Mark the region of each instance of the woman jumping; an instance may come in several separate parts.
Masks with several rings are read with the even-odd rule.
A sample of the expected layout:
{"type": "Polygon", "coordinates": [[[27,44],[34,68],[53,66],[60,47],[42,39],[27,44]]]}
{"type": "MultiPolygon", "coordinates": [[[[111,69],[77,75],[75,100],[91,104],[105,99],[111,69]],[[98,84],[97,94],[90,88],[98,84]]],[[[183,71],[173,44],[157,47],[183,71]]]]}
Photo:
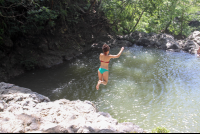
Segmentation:
{"type": "Polygon", "coordinates": [[[110,47],[106,44],[104,44],[102,48],[103,52],[103,53],[100,54],[99,58],[101,62],[100,68],[98,70],[98,75],[99,79],[97,84],[96,87],[97,91],[99,88],[100,84],[106,85],[108,81],[108,74],[109,76],[108,69],[108,65],[111,58],[119,58],[121,54],[124,49],[124,47],[121,48],[120,52],[116,55],[108,55],[109,53],[110,47]]]}

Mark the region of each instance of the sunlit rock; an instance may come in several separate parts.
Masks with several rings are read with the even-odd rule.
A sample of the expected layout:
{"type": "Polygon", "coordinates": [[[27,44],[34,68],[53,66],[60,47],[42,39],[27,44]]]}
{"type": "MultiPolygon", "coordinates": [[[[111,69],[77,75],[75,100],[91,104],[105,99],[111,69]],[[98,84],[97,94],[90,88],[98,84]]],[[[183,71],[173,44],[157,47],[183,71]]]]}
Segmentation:
{"type": "Polygon", "coordinates": [[[122,123],[118,123],[116,119],[112,118],[109,113],[99,112],[98,111],[93,103],[89,101],[82,101],[78,100],[74,101],[70,101],[65,99],[62,99],[51,102],[49,98],[40,94],[33,92],[29,89],[16,86],[12,84],[1,82],[0,85],[0,128],[0,132],[9,133],[31,133],[35,132],[40,133],[91,133],[114,132],[144,132],[143,130],[132,123],[128,123],[126,124],[122,123]],[[129,124],[129,126],[126,125],[129,124]]]}
{"type": "Polygon", "coordinates": [[[195,54],[198,49],[199,49],[200,41],[200,32],[199,31],[195,31],[189,35],[188,38],[187,38],[184,40],[185,42],[183,46],[183,50],[192,54],[195,54]]]}
{"type": "MultiPolygon", "coordinates": [[[[153,47],[170,51],[176,52],[180,52],[180,50],[191,53],[191,54],[195,54],[198,49],[199,49],[200,41],[200,33],[199,31],[195,31],[188,36],[189,37],[183,40],[177,40],[171,35],[163,33],[161,34],[149,33],[149,34],[142,32],[135,31],[135,32],[128,34],[130,35],[117,36],[118,41],[117,39],[115,42],[115,44],[120,44],[119,42],[123,41],[121,40],[126,40],[134,44],[146,47],[153,47]]],[[[124,42],[125,47],[127,43],[128,42],[124,42]]]]}

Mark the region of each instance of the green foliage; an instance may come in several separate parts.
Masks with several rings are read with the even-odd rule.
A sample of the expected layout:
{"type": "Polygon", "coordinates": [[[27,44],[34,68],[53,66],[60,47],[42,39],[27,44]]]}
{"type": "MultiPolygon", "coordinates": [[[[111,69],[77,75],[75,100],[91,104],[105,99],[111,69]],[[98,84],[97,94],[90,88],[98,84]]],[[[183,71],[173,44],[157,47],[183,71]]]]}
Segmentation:
{"type": "MultiPolygon", "coordinates": [[[[150,0],[139,0],[141,1],[129,0],[123,1],[117,0],[109,1],[111,0],[106,0],[103,4],[103,10],[108,18],[112,24],[117,26],[113,26],[114,30],[115,31],[120,34],[124,34],[132,32],[139,29],[137,28],[140,22],[145,13],[147,13],[150,15],[151,15],[156,11],[156,7],[157,3],[160,3],[159,0],[152,1],[150,0]]],[[[147,31],[143,28],[145,27],[144,24],[140,30],[145,31],[147,31]]]]}
{"type": "Polygon", "coordinates": [[[35,28],[40,31],[41,30],[42,30],[47,26],[51,27],[55,26],[55,24],[53,20],[57,18],[58,14],[56,11],[50,10],[49,8],[42,6],[44,7],[37,7],[35,8],[37,9],[31,10],[27,12],[28,16],[26,19],[27,19],[27,24],[30,24],[26,27],[24,27],[24,31],[26,32],[30,32],[28,31],[31,30],[35,28]]]}
{"type": "MultiPolygon", "coordinates": [[[[152,32],[157,33],[164,32],[168,32],[174,35],[189,35],[194,29],[188,26],[188,23],[193,20],[200,21],[200,15],[194,14],[199,10],[200,0],[101,0],[101,6],[100,4],[99,11],[104,12],[104,13],[112,28],[117,34],[127,34],[134,31],[141,31],[149,33],[152,32]]],[[[47,0],[22,0],[0,0],[0,40],[2,40],[3,35],[12,37],[16,38],[22,35],[40,33],[45,30],[47,31],[56,26],[56,22],[60,22],[68,28],[67,32],[71,33],[75,33],[77,24],[83,22],[83,16],[89,16],[88,10],[91,4],[89,0],[47,0]]],[[[100,0],[96,1],[100,2],[100,0]]]]}
{"type": "Polygon", "coordinates": [[[1,23],[5,26],[1,26],[6,36],[15,37],[19,36],[23,34],[32,33],[39,33],[41,30],[55,26],[55,22],[54,21],[57,17],[59,13],[56,11],[49,9],[49,7],[44,6],[41,4],[45,4],[41,1],[36,1],[38,0],[33,1],[23,0],[25,1],[17,0],[1,1],[3,0],[0,1],[0,17],[2,21],[1,23]]]}
{"type": "Polygon", "coordinates": [[[200,11],[199,8],[200,1],[198,0],[153,0],[155,1],[149,0],[141,0],[137,1],[133,0],[128,0],[124,1],[118,0],[105,0],[103,4],[103,8],[102,9],[105,13],[111,24],[114,31],[118,34],[126,34],[135,31],[135,30],[139,31],[148,32],[146,33],[155,32],[153,33],[167,32],[171,33],[174,35],[184,35],[188,36],[193,29],[194,28],[188,27],[188,23],[193,20],[198,20],[199,22],[199,15],[193,13],[200,11]]]}
{"type": "Polygon", "coordinates": [[[152,133],[170,133],[170,131],[163,127],[158,127],[154,129],[153,128],[152,133]]]}

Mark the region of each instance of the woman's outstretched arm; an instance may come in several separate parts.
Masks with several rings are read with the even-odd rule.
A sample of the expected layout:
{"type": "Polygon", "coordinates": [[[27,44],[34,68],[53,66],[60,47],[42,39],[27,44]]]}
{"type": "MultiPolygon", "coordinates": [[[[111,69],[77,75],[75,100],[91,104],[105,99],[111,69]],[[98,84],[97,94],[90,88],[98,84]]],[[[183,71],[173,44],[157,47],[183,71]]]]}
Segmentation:
{"type": "Polygon", "coordinates": [[[124,49],[124,48],[123,46],[117,55],[110,55],[111,58],[119,58],[122,53],[124,49]]]}

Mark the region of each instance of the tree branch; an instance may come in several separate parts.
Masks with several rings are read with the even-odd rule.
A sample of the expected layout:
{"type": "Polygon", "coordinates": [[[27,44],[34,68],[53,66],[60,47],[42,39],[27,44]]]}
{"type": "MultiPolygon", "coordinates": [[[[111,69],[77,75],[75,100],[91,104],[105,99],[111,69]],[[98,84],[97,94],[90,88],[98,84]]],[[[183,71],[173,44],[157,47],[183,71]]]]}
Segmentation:
{"type": "Polygon", "coordinates": [[[81,12],[85,14],[86,13],[82,8],[77,5],[76,6],[81,12]]]}
{"type": "Polygon", "coordinates": [[[25,13],[17,15],[13,16],[15,15],[11,16],[3,16],[0,12],[0,16],[6,18],[15,18],[15,17],[24,15],[25,13]]]}
{"type": "Polygon", "coordinates": [[[97,0],[94,0],[91,4],[86,13],[88,13],[94,5],[96,1],[97,0]]]}
{"type": "Polygon", "coordinates": [[[134,29],[135,29],[141,18],[145,10],[143,10],[137,22],[134,27],[134,29]]]}
{"type": "Polygon", "coordinates": [[[21,0],[21,3],[15,4],[16,3],[9,5],[11,6],[7,7],[0,6],[0,8],[2,8],[6,9],[15,7],[21,5],[22,5],[23,2],[21,0]],[[17,6],[15,6],[15,5],[16,5],[17,6]]]}

